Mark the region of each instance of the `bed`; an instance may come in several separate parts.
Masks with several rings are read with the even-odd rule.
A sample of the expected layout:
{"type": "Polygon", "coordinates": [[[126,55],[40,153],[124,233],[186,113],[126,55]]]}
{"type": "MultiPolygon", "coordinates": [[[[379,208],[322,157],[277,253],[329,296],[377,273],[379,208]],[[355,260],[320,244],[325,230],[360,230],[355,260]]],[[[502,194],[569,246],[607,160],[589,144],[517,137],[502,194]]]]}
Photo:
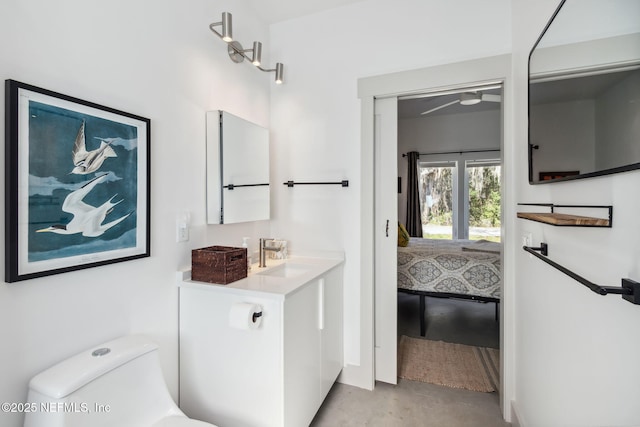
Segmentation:
{"type": "Polygon", "coordinates": [[[425,315],[425,297],[459,298],[496,303],[496,319],[500,300],[501,279],[500,266],[500,244],[486,241],[425,239],[412,237],[406,247],[399,246],[397,255],[398,259],[397,283],[398,291],[420,296],[420,332],[423,337],[426,332],[425,315]]]}

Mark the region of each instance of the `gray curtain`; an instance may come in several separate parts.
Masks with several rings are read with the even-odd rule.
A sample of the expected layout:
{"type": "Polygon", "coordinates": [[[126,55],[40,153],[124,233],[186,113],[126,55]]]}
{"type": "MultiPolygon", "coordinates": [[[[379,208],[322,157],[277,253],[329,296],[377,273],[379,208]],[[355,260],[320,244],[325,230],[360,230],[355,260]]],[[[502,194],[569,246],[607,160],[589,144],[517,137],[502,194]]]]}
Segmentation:
{"type": "Polygon", "coordinates": [[[423,237],[421,218],[418,175],[418,165],[419,153],[414,151],[407,153],[408,162],[407,195],[407,210],[406,227],[408,232],[411,237],[423,237]]]}

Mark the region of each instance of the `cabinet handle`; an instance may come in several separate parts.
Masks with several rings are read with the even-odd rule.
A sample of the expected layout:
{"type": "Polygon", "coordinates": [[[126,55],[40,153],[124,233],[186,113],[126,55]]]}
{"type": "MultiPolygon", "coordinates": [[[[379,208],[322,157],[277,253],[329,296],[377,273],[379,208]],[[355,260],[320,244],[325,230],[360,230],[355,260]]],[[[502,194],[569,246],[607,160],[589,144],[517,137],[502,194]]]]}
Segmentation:
{"type": "Polygon", "coordinates": [[[389,220],[386,220],[386,227],[385,234],[386,232],[386,237],[389,237],[389,220]]]}
{"type": "Polygon", "coordinates": [[[319,281],[319,291],[318,297],[319,305],[318,310],[319,314],[318,319],[318,326],[319,330],[324,330],[324,296],[325,278],[320,278],[319,281]]]}

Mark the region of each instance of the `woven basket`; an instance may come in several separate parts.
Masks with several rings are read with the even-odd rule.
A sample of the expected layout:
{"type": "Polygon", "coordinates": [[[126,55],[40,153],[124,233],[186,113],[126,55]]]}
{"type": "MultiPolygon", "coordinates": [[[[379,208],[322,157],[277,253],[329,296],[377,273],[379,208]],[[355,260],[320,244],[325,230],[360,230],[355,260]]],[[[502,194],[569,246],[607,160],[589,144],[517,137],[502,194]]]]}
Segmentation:
{"type": "Polygon", "coordinates": [[[191,276],[192,280],[220,284],[228,284],[247,277],[247,248],[242,248],[219,246],[211,246],[192,250],[192,267],[191,276]]]}

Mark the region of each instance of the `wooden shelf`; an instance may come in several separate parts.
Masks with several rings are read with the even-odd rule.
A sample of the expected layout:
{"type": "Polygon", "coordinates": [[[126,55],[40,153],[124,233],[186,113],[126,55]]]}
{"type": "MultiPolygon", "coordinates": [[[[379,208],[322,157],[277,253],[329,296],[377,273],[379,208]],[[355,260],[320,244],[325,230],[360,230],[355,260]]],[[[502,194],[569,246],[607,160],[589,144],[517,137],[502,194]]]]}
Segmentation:
{"type": "Polygon", "coordinates": [[[610,223],[609,219],[582,216],[558,213],[540,213],[518,212],[516,217],[549,224],[557,226],[580,226],[603,227],[610,227],[610,223]]]}
{"type": "Polygon", "coordinates": [[[516,217],[557,226],[592,227],[602,227],[611,228],[613,220],[613,206],[609,205],[560,205],[548,203],[518,203],[519,205],[528,206],[536,206],[549,208],[551,212],[518,212],[516,217]],[[594,217],[589,216],[558,213],[553,210],[557,208],[582,209],[606,209],[608,213],[608,218],[594,217]]]}

